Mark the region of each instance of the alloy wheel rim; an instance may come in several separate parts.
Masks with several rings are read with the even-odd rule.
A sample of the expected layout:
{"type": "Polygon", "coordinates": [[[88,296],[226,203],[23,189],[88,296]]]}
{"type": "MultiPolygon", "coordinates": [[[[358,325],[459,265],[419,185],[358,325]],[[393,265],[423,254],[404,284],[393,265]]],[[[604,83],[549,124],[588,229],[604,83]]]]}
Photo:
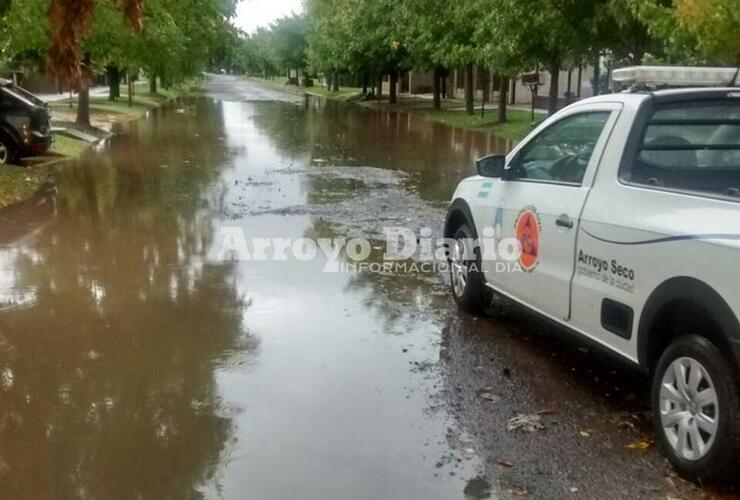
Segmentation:
{"type": "Polygon", "coordinates": [[[715,385],[705,367],[695,359],[688,357],[676,358],[667,368],[662,377],[659,399],[661,426],[669,444],[680,458],[690,461],[698,461],[706,455],[714,444],[718,428],[719,414],[719,404],[715,385]]]}
{"type": "Polygon", "coordinates": [[[456,240],[451,255],[451,260],[450,265],[452,286],[454,292],[457,297],[461,297],[464,293],[467,281],[467,276],[468,270],[465,259],[465,244],[460,240],[456,240]]]}

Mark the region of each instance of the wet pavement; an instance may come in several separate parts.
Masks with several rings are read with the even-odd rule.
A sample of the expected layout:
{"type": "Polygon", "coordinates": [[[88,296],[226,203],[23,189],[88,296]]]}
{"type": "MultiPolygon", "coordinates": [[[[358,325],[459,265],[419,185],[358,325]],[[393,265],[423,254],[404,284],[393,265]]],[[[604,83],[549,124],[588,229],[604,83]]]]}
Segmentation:
{"type": "Polygon", "coordinates": [[[181,101],[120,128],[116,137],[59,174],[57,188],[0,214],[0,499],[374,499],[702,497],[703,492],[675,477],[657,449],[635,450],[651,441],[645,377],[530,318],[508,304],[498,303],[485,318],[457,312],[440,275],[419,273],[325,272],[322,258],[275,262],[218,258],[224,230],[238,229],[249,238],[366,237],[378,241],[383,226],[427,227],[439,235],[447,201],[458,180],[472,172],[472,158],[512,146],[490,135],[426,122],[414,116],[287,94],[234,77],[212,76],[206,97],[181,101]],[[508,430],[512,417],[535,427],[508,430]]]}

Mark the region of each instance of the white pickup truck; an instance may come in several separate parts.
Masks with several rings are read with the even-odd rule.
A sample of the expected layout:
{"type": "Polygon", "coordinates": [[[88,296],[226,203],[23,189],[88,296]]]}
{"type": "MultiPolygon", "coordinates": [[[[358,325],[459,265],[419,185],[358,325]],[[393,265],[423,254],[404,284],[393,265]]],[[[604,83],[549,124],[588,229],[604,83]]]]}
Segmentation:
{"type": "Polygon", "coordinates": [[[652,399],[657,432],[671,462],[684,475],[701,480],[719,480],[737,473],[740,462],[740,158],[740,87],[625,92],[582,100],[565,108],[540,125],[506,156],[492,155],[477,161],[478,175],[462,180],[454,194],[445,227],[445,236],[455,243],[449,257],[452,292],[459,305],[471,311],[488,307],[494,290],[552,321],[607,348],[653,374],[652,399]],[[501,265],[501,248],[514,241],[514,265],[501,265]]]}

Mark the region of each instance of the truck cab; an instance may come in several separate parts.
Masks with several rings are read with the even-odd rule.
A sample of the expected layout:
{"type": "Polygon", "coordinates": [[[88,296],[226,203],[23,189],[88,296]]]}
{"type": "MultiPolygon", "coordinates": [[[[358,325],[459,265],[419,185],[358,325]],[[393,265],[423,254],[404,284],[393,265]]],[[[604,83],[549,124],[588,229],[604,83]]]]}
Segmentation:
{"type": "Polygon", "coordinates": [[[35,96],[10,81],[0,79],[0,164],[8,164],[16,162],[21,157],[44,153],[50,146],[52,142],[52,137],[50,124],[51,114],[46,104],[35,96]]]}
{"type": "MultiPolygon", "coordinates": [[[[479,174],[462,181],[453,196],[444,234],[454,242],[450,265],[453,296],[464,309],[485,309],[493,290],[653,373],[653,406],[657,432],[671,461],[683,474],[702,479],[723,476],[739,452],[735,437],[740,435],[739,373],[740,359],[740,290],[738,284],[740,259],[740,87],[713,88],[643,89],[585,99],[565,108],[541,124],[505,157],[493,154],[478,161],[479,174]]],[[[661,68],[630,70],[630,74],[660,80],[661,68]]],[[[728,83],[734,70],[716,72],[728,83]]]]}

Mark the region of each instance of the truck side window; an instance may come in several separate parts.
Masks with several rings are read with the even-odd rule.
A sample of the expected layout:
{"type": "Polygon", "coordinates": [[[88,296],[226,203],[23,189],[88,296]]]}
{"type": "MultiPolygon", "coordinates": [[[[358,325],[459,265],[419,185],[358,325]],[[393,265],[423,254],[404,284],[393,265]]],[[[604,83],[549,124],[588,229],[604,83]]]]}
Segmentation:
{"type": "Polygon", "coordinates": [[[669,103],[656,108],[645,128],[641,143],[631,169],[624,177],[628,182],[662,188],[740,198],[740,100],[724,99],[669,103]]]}
{"type": "Polygon", "coordinates": [[[581,184],[595,146],[610,116],[610,111],[598,111],[575,114],[562,119],[543,131],[523,147],[511,163],[508,180],[524,180],[573,184],[581,184]]]}

